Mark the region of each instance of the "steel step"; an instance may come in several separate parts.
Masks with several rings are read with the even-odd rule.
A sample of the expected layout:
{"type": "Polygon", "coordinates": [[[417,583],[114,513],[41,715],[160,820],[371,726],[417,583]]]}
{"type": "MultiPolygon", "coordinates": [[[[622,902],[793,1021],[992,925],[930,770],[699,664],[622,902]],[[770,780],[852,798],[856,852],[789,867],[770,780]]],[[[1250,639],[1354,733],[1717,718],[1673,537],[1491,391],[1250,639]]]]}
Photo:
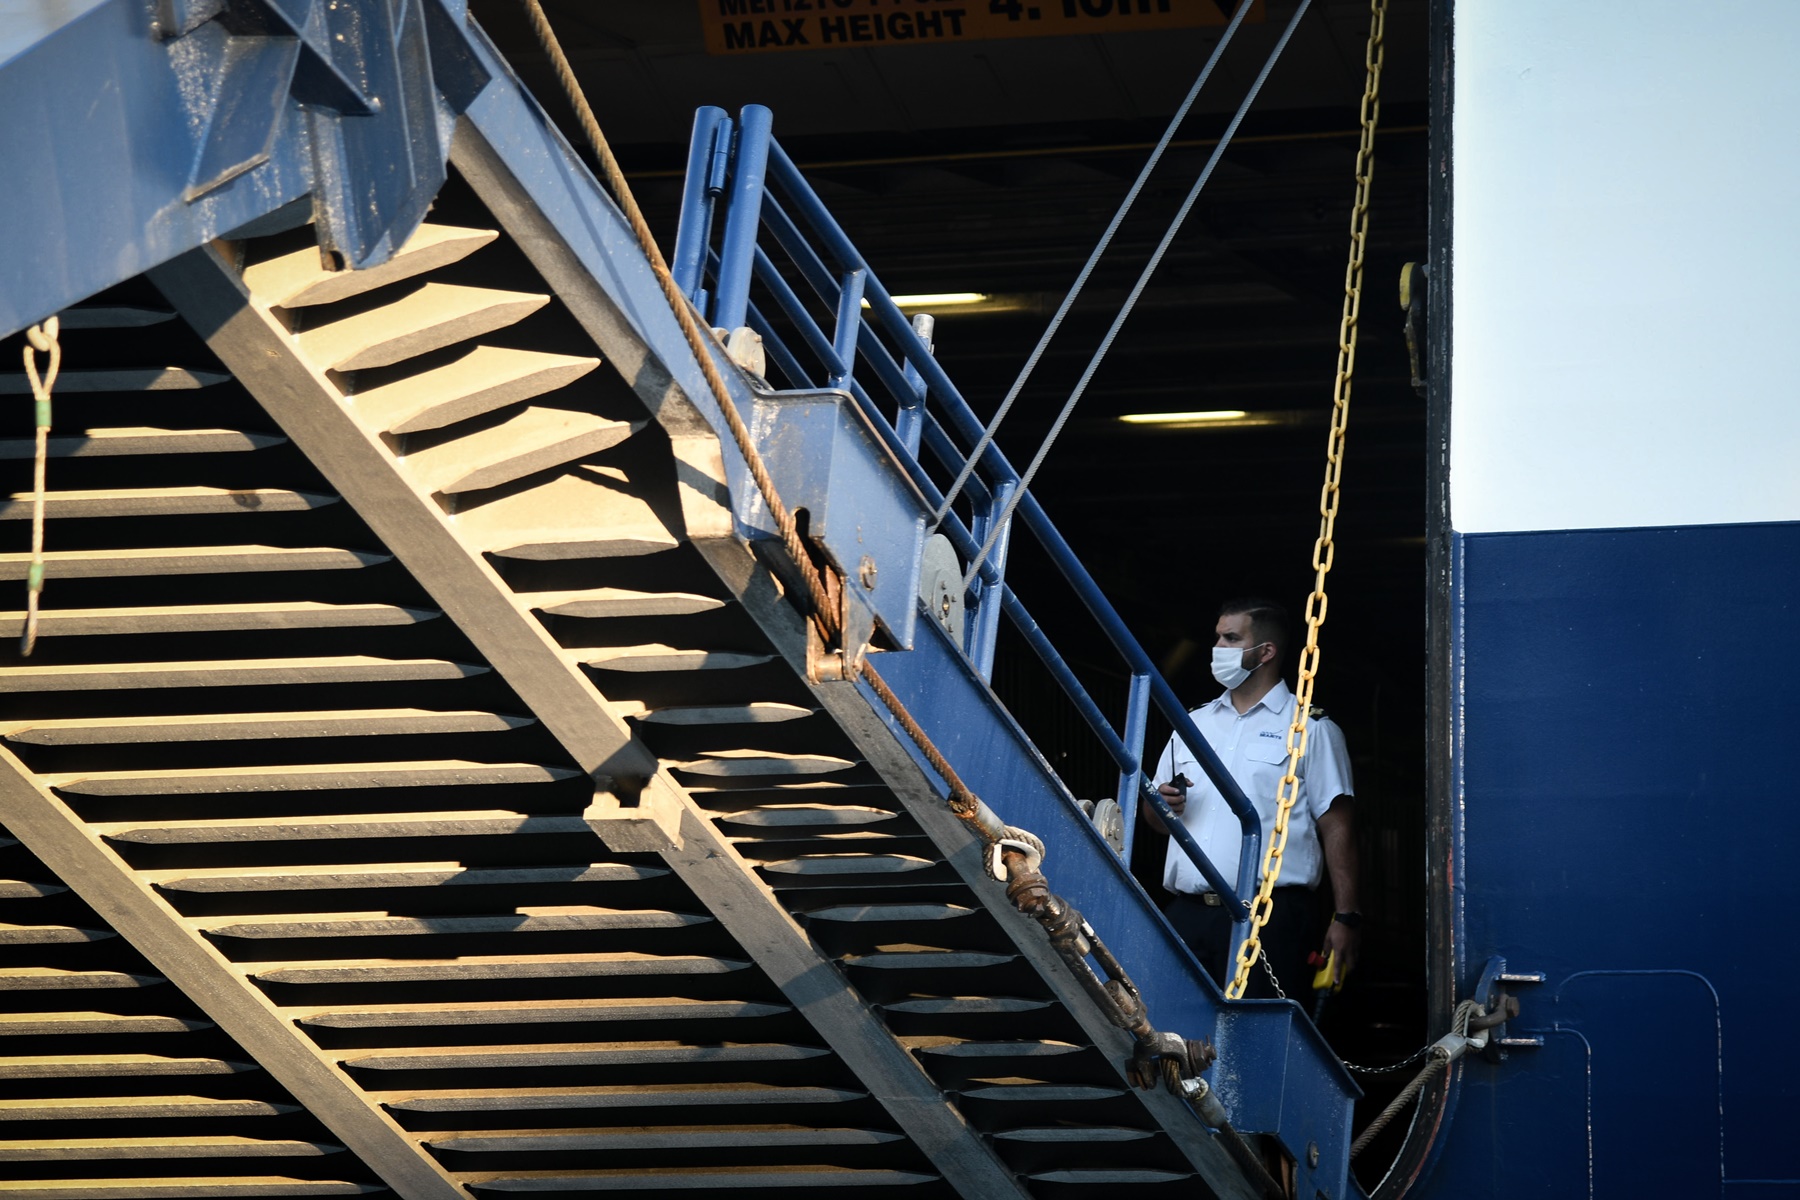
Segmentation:
{"type": "Polygon", "coordinates": [[[183,1033],[212,1027],[208,1021],[153,1015],[115,1014],[93,1011],[46,1013],[0,1013],[0,1036],[23,1036],[38,1037],[52,1035],[183,1033]]]}
{"type": "Polygon", "coordinates": [[[336,302],[455,263],[496,239],[497,231],[423,223],[384,264],[362,270],[324,270],[316,247],[308,247],[249,266],[244,271],[245,282],[266,302],[278,307],[292,308],[336,302]]]}
{"type": "Polygon", "coordinates": [[[46,1055],[0,1059],[0,1079],[63,1078],[226,1075],[261,1070],[252,1064],[213,1058],[176,1058],[143,1054],[115,1054],[102,1056],[46,1055]]]}
{"type": "Polygon", "coordinates": [[[497,732],[535,725],[535,718],[474,710],[370,709],[296,712],[46,719],[0,727],[0,737],[9,742],[36,745],[87,745],[387,736],[497,732]]]}
{"type": "MultiPolygon", "coordinates": [[[[233,604],[198,604],[134,608],[46,609],[39,612],[40,636],[118,636],[154,633],[190,633],[309,628],[347,628],[414,624],[439,617],[439,612],[390,604],[333,604],[310,601],[233,604]]],[[[0,636],[17,636],[24,628],[25,612],[0,612],[0,636]]]]}
{"type": "MultiPolygon", "coordinates": [[[[273,513],[301,511],[337,503],[336,496],[302,493],[284,489],[228,489],[208,487],[171,487],[167,488],[47,492],[44,507],[46,519],[181,516],[210,514],[273,513]]],[[[23,491],[0,499],[0,520],[31,520],[34,512],[33,493],[23,491]]]]}
{"type": "Polygon", "coordinates": [[[185,870],[144,871],[139,874],[165,892],[242,894],[263,891],[341,890],[400,887],[489,886],[607,882],[634,882],[668,875],[666,868],[611,863],[548,867],[473,868],[454,863],[398,863],[312,866],[238,867],[193,874],[185,870]]]}
{"type": "MultiPolygon", "coordinates": [[[[386,554],[322,547],[280,547],[256,545],[225,545],[144,549],[65,551],[49,550],[44,554],[47,579],[58,579],[358,569],[392,561],[386,554]]],[[[24,580],[32,560],[30,553],[0,552],[0,580],[24,580]]]]}
{"type": "Polygon", "coordinates": [[[17,667],[0,667],[0,693],[226,686],[292,686],[322,684],[459,679],[486,673],[487,667],[435,659],[384,659],[368,655],[314,658],[235,660],[207,662],[156,662],[17,667]]]}
{"type": "Polygon", "coordinates": [[[388,366],[513,325],[550,302],[547,295],[428,282],[407,295],[382,307],[330,321],[298,334],[298,341],[305,355],[322,368],[342,372],[388,366]]]}
{"type": "Polygon", "coordinates": [[[255,1138],[233,1135],[115,1137],[99,1139],[0,1140],[0,1163],[14,1163],[212,1158],[270,1157],[289,1158],[314,1157],[343,1152],[341,1147],[323,1142],[255,1138]]]}
{"type": "Polygon", "coordinates": [[[430,761],[207,768],[180,770],[154,770],[41,776],[44,782],[61,793],[99,797],[188,795],[424,787],[519,785],[554,782],[582,776],[578,770],[525,763],[486,763],[461,760],[430,761]]]}
{"type": "Polygon", "coordinates": [[[536,473],[604,451],[627,439],[644,424],[610,420],[582,412],[528,405],[500,423],[423,450],[408,453],[399,461],[407,474],[426,490],[449,494],[475,491],[502,486],[536,473]]]}
{"type": "Polygon", "coordinates": [[[183,1178],[65,1179],[50,1181],[0,1181],[0,1198],[7,1200],[237,1200],[254,1197],[294,1198],[368,1195],[388,1190],[383,1186],[353,1182],[303,1179],[283,1176],[227,1176],[183,1178]]]}
{"type": "Polygon", "coordinates": [[[558,476],[536,487],[486,502],[456,514],[453,523],[463,538],[476,548],[504,558],[535,560],[559,560],[643,555],[674,549],[680,543],[643,500],[620,489],[599,472],[583,471],[558,476]]]}
{"type": "MultiPolygon", "coordinates": [[[[278,435],[219,429],[174,430],[150,427],[90,428],[77,435],[56,434],[47,439],[47,453],[50,458],[63,459],[117,456],[246,452],[286,443],[286,439],[278,435]]],[[[0,439],[0,460],[34,458],[36,453],[35,438],[0,439]]]]}
{"type": "MultiPolygon", "coordinates": [[[[565,953],[529,955],[467,955],[445,959],[414,958],[398,959],[318,960],[306,963],[267,962],[256,965],[249,973],[260,982],[284,984],[333,984],[477,981],[603,977],[655,974],[714,974],[745,969],[746,961],[623,953],[565,953]]],[[[764,1015],[784,1009],[764,1004],[748,1015],[764,1015]]]]}
{"type": "Polygon", "coordinates": [[[403,379],[353,393],[346,400],[347,406],[368,429],[396,435],[435,430],[558,390],[584,376],[601,364],[598,358],[478,345],[450,364],[427,370],[403,379]]]}
{"type": "Polygon", "coordinates": [[[166,983],[162,977],[103,970],[74,970],[62,968],[32,966],[28,967],[0,967],[0,992],[80,990],[103,988],[140,988],[166,983]]]}

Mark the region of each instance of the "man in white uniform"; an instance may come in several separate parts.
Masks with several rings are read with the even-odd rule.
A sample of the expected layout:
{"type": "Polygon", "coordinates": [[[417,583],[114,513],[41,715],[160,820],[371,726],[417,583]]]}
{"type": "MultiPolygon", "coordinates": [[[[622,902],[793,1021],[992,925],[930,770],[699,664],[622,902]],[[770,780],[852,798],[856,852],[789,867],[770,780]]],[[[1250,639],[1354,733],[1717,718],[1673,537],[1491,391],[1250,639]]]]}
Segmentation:
{"type": "MultiPolygon", "coordinates": [[[[1306,957],[1315,948],[1335,954],[1334,967],[1340,976],[1355,964],[1360,934],[1351,770],[1343,733],[1316,707],[1309,719],[1307,750],[1300,764],[1298,797],[1291,812],[1272,916],[1261,937],[1266,961],[1288,996],[1307,1002],[1312,971],[1306,957]],[[1320,944],[1314,888],[1329,878],[1334,916],[1320,944]]],[[[1265,850],[1273,836],[1279,788],[1287,766],[1286,742],[1297,698],[1280,676],[1293,636],[1286,612],[1274,603],[1250,598],[1225,604],[1217,621],[1213,676],[1227,691],[1189,716],[1261,816],[1265,850]]],[[[1179,738],[1172,738],[1154,773],[1161,794],[1226,880],[1236,883],[1241,845],[1240,822],[1179,738]]],[[[1232,916],[1178,843],[1170,841],[1162,882],[1173,895],[1165,915],[1221,985],[1236,967],[1228,962],[1232,916]]],[[[1274,997],[1268,971],[1260,964],[1251,976],[1247,997],[1274,997]]],[[[1145,803],[1142,812],[1152,828],[1168,833],[1159,816],[1145,803]]]]}

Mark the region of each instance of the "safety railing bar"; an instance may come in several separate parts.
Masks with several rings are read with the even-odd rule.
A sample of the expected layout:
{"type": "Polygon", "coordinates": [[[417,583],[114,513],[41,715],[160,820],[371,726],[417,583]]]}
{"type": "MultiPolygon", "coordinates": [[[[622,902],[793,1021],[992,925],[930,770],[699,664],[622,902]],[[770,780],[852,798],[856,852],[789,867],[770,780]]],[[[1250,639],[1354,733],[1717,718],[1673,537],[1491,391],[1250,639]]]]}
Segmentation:
{"type": "Polygon", "coordinates": [[[683,294],[693,298],[702,284],[702,266],[706,259],[716,200],[711,188],[713,155],[721,124],[729,127],[730,119],[724,109],[713,106],[705,106],[697,110],[691,139],[676,240],[670,262],[672,274],[683,294]]]}
{"type": "Polygon", "coordinates": [[[752,260],[751,249],[757,241],[760,207],[766,191],[766,165],[772,140],[772,112],[762,105],[747,105],[741,110],[735,136],[728,205],[720,248],[720,264],[717,276],[714,324],[732,330],[743,324],[750,286],[752,260]]]}
{"type": "Polygon", "coordinates": [[[778,195],[772,193],[766,196],[761,214],[763,223],[775,239],[776,243],[789,257],[818,298],[829,309],[835,310],[837,287],[835,270],[816,251],[782,203],[778,195]]]}
{"type": "MultiPolygon", "coordinates": [[[[831,264],[826,262],[809,243],[777,197],[765,198],[763,221],[824,305],[836,313],[842,306],[842,288],[831,264]]],[[[895,400],[897,416],[899,407],[917,404],[916,393],[901,364],[896,362],[866,319],[858,314],[856,349],[895,400]]],[[[860,260],[842,268],[845,274],[861,272],[865,291],[875,276],[860,260]]],[[[922,346],[922,341],[907,323],[908,335],[922,346]]]]}
{"type": "Polygon", "coordinates": [[[755,276],[775,300],[779,308],[800,334],[807,347],[819,361],[828,377],[842,373],[845,369],[829,339],[764,250],[757,246],[755,262],[755,276]]]}
{"type": "MultiPolygon", "coordinates": [[[[1028,491],[1021,498],[1017,509],[1083,603],[1134,672],[1150,674],[1155,703],[1239,820],[1245,852],[1240,857],[1239,893],[1246,893],[1260,865],[1261,821],[1256,810],[1194,725],[1170,688],[1036,500],[1028,491]]],[[[928,351],[873,272],[864,284],[875,326],[901,349],[903,358],[913,363],[961,434],[974,446],[984,428],[943,368],[928,351]]],[[[868,266],[779,143],[771,140],[767,169],[769,181],[781,190],[844,268],[868,266]]],[[[990,444],[981,458],[999,478],[1017,480],[1020,476],[996,445],[990,444]]]]}
{"type": "MultiPolygon", "coordinates": [[[[1190,831],[1148,780],[1140,778],[1140,792],[1163,822],[1172,840],[1181,847],[1187,856],[1223,901],[1228,901],[1227,907],[1235,922],[1242,923],[1249,917],[1248,906],[1240,897],[1253,893],[1255,878],[1253,874],[1247,882],[1241,869],[1237,888],[1231,885],[1200,847],[1190,831]]],[[[1242,861],[1247,861],[1250,847],[1246,836],[1242,861]]]]}
{"type": "Polygon", "coordinates": [[[788,380],[791,386],[803,389],[810,389],[814,387],[811,377],[781,339],[775,334],[772,326],[754,300],[747,302],[748,324],[762,337],[765,350],[768,356],[788,380]]]}

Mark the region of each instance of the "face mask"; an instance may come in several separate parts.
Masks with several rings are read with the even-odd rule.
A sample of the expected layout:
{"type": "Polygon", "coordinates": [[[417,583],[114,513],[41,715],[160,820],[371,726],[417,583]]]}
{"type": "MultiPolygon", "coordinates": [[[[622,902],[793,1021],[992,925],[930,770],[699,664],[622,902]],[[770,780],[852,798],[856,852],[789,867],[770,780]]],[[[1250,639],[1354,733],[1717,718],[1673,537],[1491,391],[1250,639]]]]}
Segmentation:
{"type": "Polygon", "coordinates": [[[1266,642],[1254,646],[1242,649],[1227,647],[1214,647],[1212,651],[1212,673],[1216,681],[1227,690],[1233,690],[1245,682],[1255,669],[1242,666],[1244,656],[1247,652],[1257,650],[1266,642]]]}

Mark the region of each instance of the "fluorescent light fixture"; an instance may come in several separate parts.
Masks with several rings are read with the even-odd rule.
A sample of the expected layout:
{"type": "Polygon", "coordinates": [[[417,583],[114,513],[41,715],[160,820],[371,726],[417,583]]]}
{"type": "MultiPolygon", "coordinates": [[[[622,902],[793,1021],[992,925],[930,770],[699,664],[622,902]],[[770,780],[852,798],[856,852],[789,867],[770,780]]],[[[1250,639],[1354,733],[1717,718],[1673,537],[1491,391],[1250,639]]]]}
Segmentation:
{"type": "MultiPolygon", "coordinates": [[[[967,306],[986,302],[990,298],[988,294],[975,292],[951,292],[947,293],[907,295],[897,295],[892,297],[895,304],[902,308],[917,308],[967,306]]],[[[870,307],[868,302],[865,298],[862,302],[862,308],[870,307]]]]}
{"type": "Polygon", "coordinates": [[[1181,427],[1241,421],[1250,415],[1244,410],[1213,410],[1205,411],[1127,414],[1117,418],[1122,422],[1135,425],[1152,425],[1181,427]]]}

